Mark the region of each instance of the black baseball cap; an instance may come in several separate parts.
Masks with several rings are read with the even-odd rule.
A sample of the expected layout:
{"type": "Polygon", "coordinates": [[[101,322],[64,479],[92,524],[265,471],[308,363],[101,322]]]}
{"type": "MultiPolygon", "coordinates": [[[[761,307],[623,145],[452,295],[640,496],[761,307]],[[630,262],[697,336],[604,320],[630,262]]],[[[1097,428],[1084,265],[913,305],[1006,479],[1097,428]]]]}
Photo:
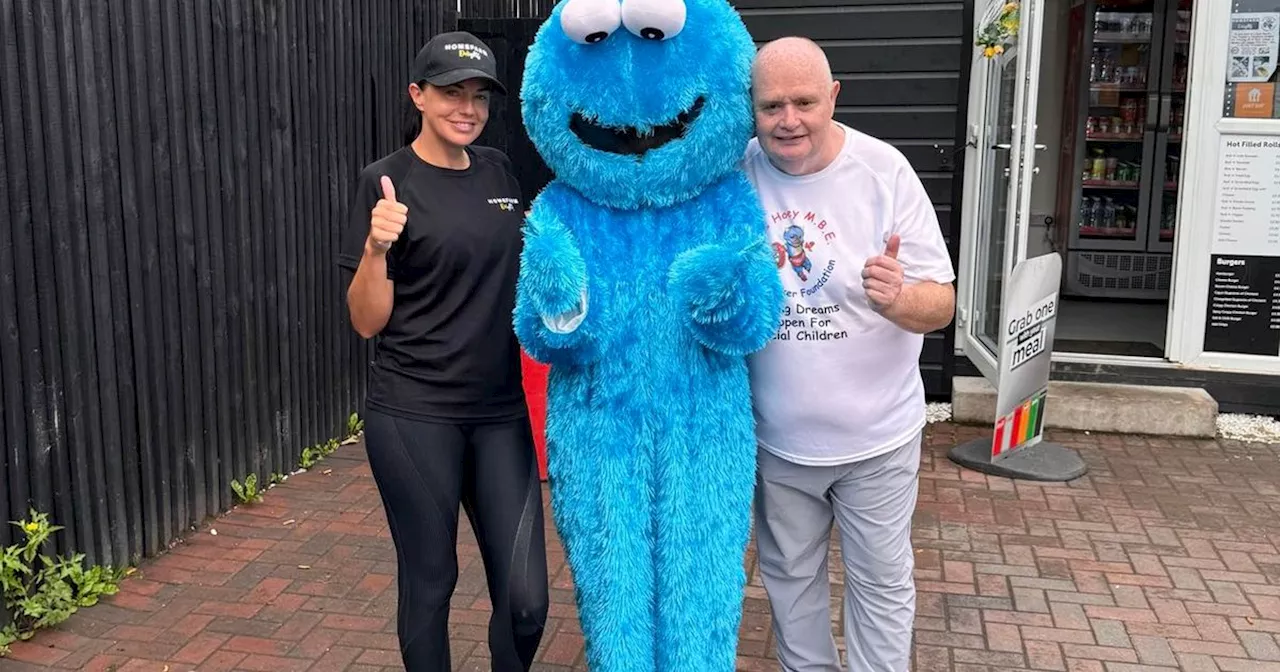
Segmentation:
{"type": "Polygon", "coordinates": [[[473,35],[463,30],[439,34],[432,38],[418,53],[413,64],[410,84],[424,81],[437,86],[445,86],[474,78],[487,79],[501,94],[507,91],[497,76],[496,61],[490,48],[473,35]]]}

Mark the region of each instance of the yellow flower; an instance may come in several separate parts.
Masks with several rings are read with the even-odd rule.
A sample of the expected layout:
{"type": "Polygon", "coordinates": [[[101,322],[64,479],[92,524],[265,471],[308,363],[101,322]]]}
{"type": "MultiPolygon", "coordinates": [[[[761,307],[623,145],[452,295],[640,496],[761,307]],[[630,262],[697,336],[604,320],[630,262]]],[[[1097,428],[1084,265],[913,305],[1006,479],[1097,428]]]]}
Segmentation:
{"type": "Polygon", "coordinates": [[[986,58],[992,58],[996,54],[995,47],[989,47],[991,46],[985,48],[983,53],[986,58]]]}
{"type": "Polygon", "coordinates": [[[39,527],[38,523],[34,522],[28,522],[24,527],[25,531],[29,533],[33,533],[38,531],[39,527]]]}
{"type": "Polygon", "coordinates": [[[1018,2],[1007,2],[1002,9],[1003,12],[1010,12],[1018,8],[1018,2]]]}
{"type": "Polygon", "coordinates": [[[1004,47],[1001,45],[996,45],[998,46],[994,47],[995,54],[999,55],[1004,53],[1004,47]]]}

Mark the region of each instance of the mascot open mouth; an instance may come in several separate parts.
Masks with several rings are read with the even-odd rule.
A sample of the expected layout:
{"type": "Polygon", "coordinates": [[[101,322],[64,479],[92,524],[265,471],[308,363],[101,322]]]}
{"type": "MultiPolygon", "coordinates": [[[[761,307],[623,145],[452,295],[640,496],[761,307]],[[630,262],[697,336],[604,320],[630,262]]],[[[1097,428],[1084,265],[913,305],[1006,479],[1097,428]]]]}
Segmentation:
{"type": "Polygon", "coordinates": [[[641,155],[648,151],[656,149],[683,136],[688,128],[698,117],[704,104],[703,98],[699,97],[691,107],[678,115],[675,120],[662,125],[653,127],[649,133],[642,135],[633,127],[609,127],[600,125],[575,112],[570,119],[570,128],[584,144],[598,150],[615,154],[632,155],[641,155]]]}

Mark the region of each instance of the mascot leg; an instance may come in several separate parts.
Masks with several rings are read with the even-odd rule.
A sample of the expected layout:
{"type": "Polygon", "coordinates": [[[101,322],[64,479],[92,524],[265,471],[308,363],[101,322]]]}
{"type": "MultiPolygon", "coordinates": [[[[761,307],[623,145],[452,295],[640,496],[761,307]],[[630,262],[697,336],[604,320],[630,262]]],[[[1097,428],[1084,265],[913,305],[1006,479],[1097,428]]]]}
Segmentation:
{"type": "Polygon", "coordinates": [[[745,583],[744,555],[749,536],[755,473],[754,439],[750,433],[737,428],[726,429],[724,421],[735,414],[705,407],[692,413],[690,433],[672,437],[659,460],[659,524],[657,550],[659,672],[734,672],[735,666],[745,583]]]}
{"type": "Polygon", "coordinates": [[[548,435],[560,438],[548,444],[548,463],[553,512],[573,576],[589,668],[594,672],[653,672],[655,657],[653,614],[654,591],[651,480],[651,457],[626,438],[635,434],[617,428],[602,434],[618,441],[604,445],[594,440],[584,426],[595,420],[588,411],[566,407],[564,413],[576,415],[567,432],[555,431],[548,418],[548,435]]]}

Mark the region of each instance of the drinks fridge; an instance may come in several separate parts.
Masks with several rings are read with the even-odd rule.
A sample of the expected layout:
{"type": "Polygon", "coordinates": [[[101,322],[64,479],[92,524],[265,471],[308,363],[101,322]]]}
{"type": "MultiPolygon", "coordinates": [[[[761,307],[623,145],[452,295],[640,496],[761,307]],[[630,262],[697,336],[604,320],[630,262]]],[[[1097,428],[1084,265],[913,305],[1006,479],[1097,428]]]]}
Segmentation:
{"type": "Polygon", "coordinates": [[[1066,249],[1065,296],[1166,299],[1170,285],[1189,52],[1191,0],[1077,0],[1071,10],[1058,207],[1060,221],[1055,242],[1059,250],[1066,249]]]}

